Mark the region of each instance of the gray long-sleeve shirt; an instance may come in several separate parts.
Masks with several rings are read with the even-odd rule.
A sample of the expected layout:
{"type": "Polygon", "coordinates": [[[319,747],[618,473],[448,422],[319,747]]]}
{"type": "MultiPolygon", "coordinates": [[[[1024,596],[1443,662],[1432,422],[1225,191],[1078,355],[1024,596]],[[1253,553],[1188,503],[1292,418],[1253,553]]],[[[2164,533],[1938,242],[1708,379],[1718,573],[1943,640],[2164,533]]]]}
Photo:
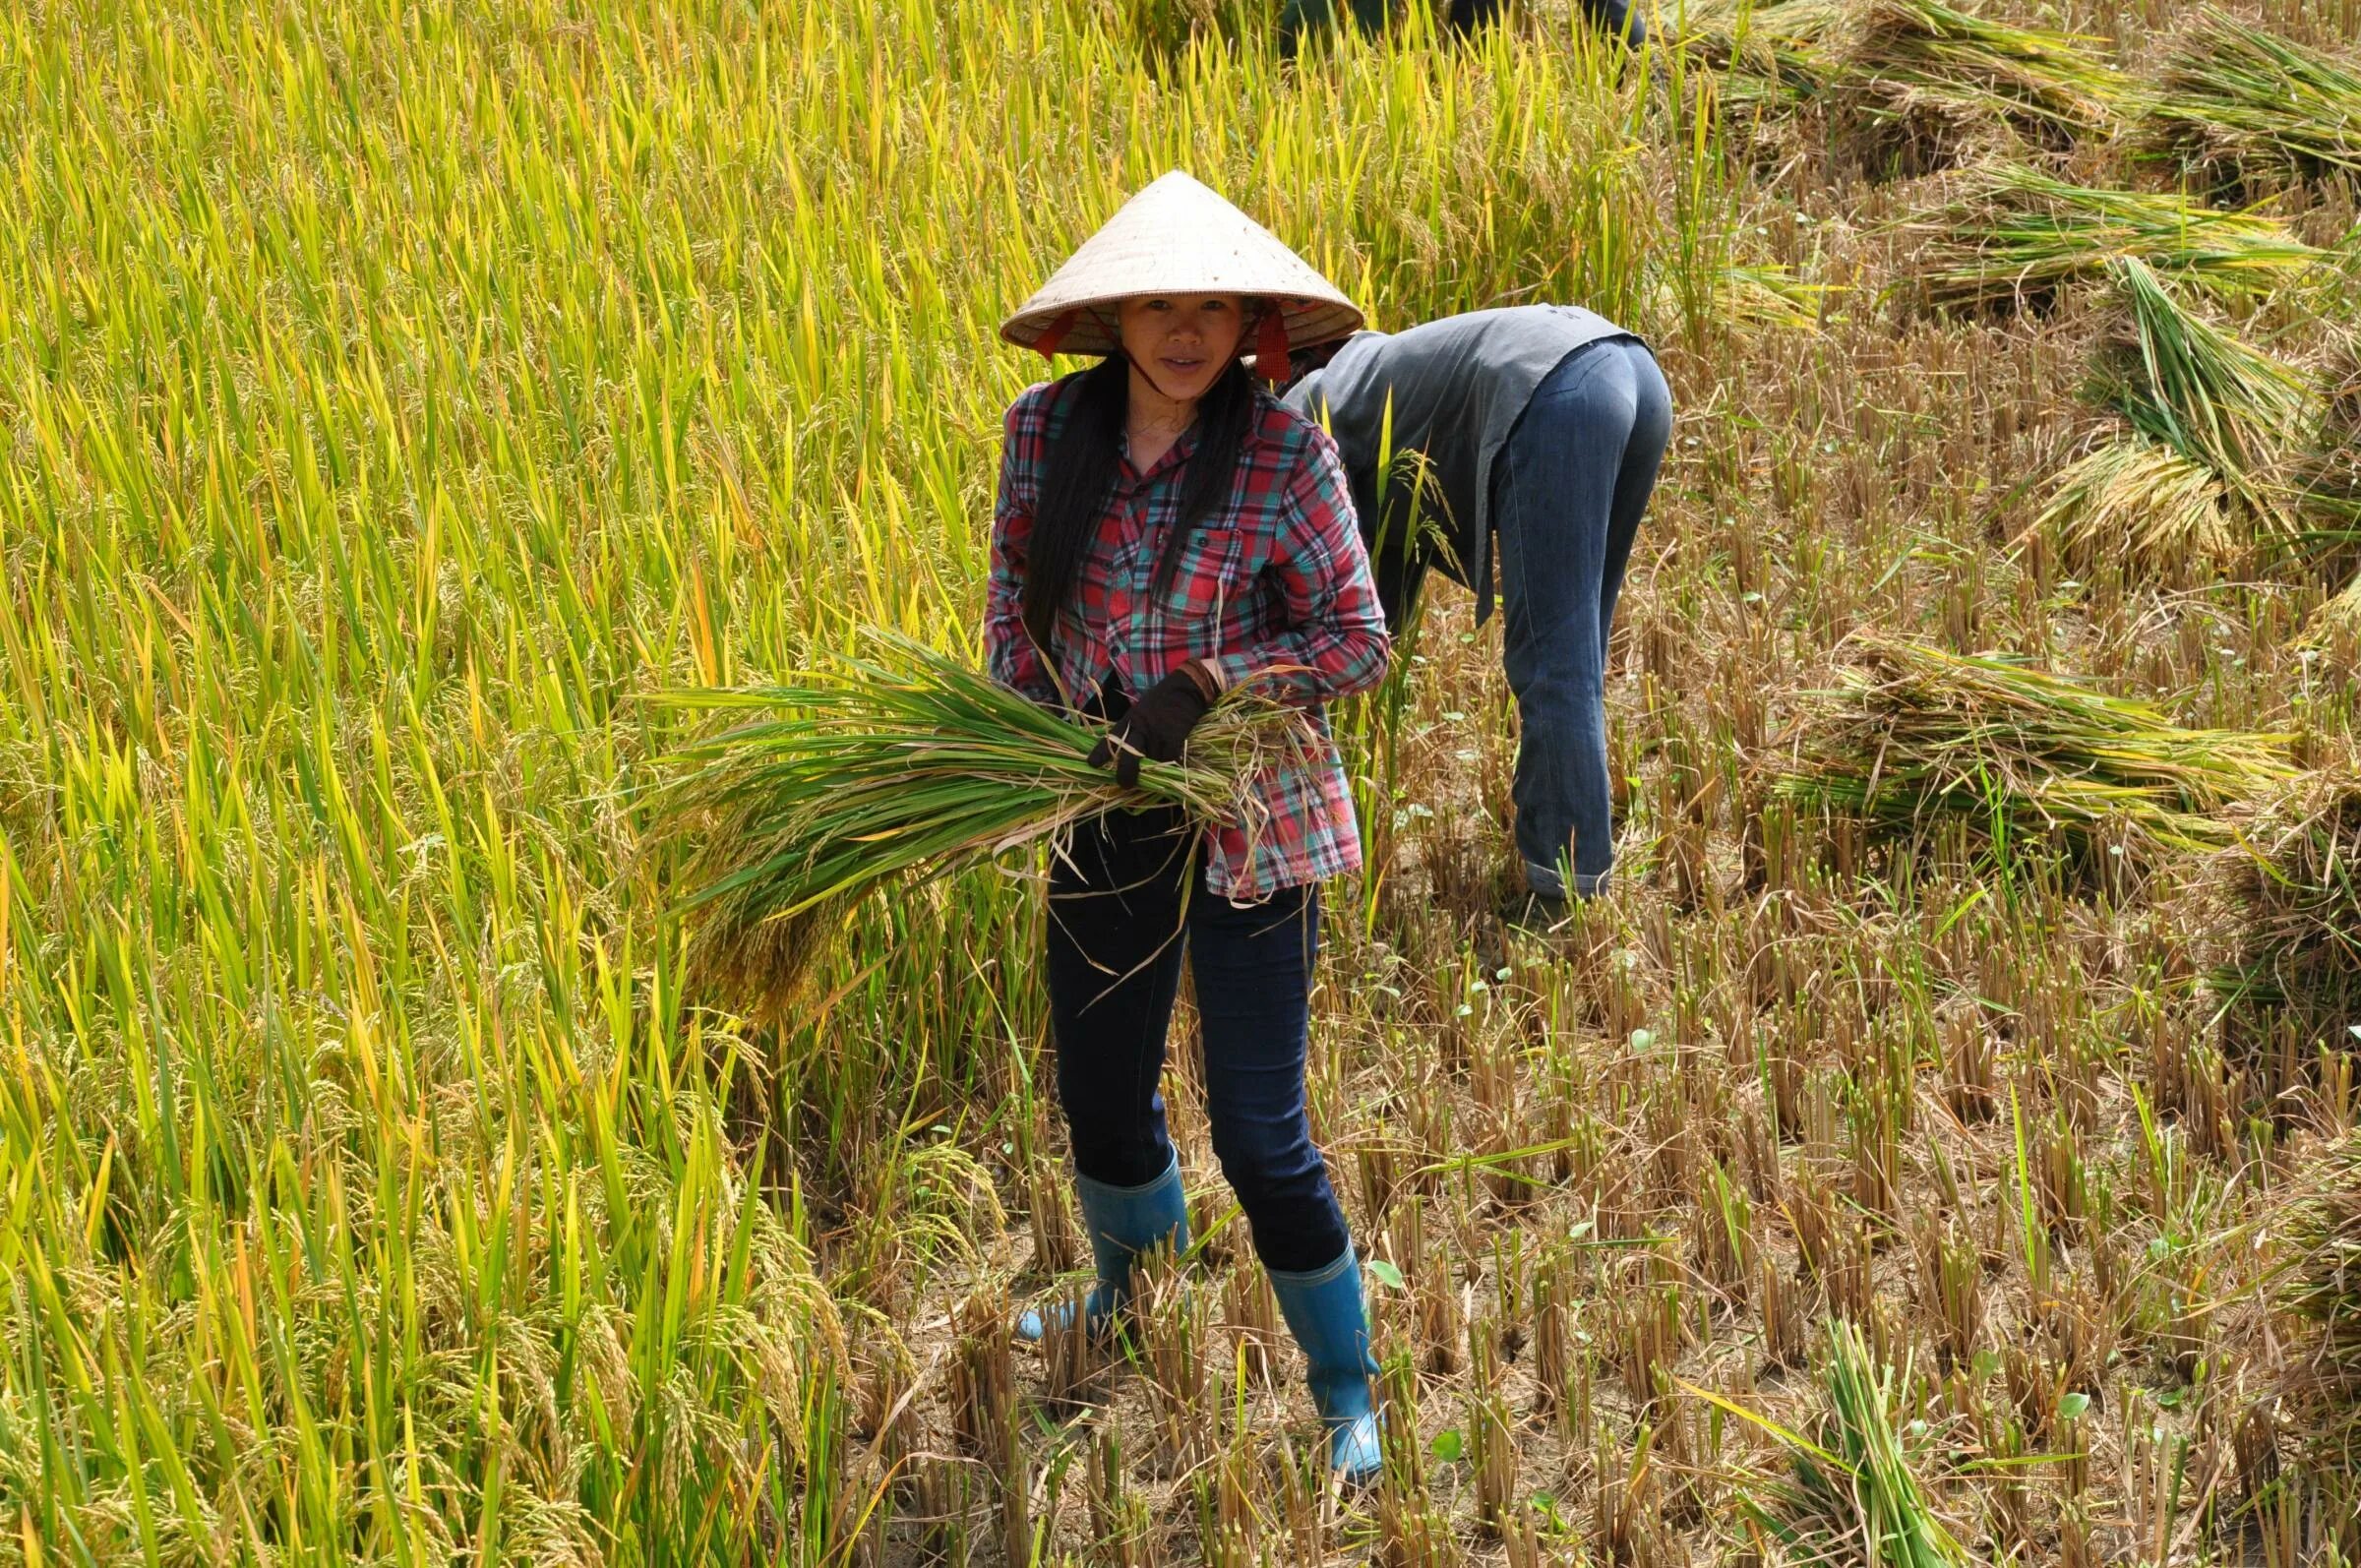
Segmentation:
{"type": "Polygon", "coordinates": [[[1494,459],[1540,384],[1565,357],[1594,341],[1636,334],[1579,306],[1534,305],[1481,311],[1450,317],[1395,333],[1357,332],[1323,368],[1304,377],[1284,397],[1290,407],[1328,424],[1342,452],[1361,526],[1373,556],[1399,558],[1414,519],[1408,504],[1417,497],[1449,550],[1445,567],[1477,592],[1479,623],[1491,613],[1490,484],[1494,459]],[[1391,466],[1381,472],[1380,453],[1391,451],[1391,466]]]}

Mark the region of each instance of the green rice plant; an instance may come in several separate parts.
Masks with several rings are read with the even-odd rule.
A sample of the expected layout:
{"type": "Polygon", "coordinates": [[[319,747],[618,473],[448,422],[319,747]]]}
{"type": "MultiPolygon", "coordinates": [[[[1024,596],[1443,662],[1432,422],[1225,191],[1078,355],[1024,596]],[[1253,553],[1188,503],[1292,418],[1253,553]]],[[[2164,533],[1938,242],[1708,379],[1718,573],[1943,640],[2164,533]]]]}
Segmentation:
{"type": "Polygon", "coordinates": [[[2324,252],[2295,238],[2283,223],[2253,211],[2217,211],[2184,196],[2081,186],[2023,164],[2001,161],[1979,167],[1958,182],[1950,199],[1909,221],[1926,242],[1918,283],[1928,303],[1943,310],[1989,310],[2048,302],[2067,287],[2098,280],[2117,258],[2137,258],[2161,275],[2227,297],[2266,295],[2309,272],[2323,262],[2324,252]]]}
{"type": "Polygon", "coordinates": [[[2177,32],[2152,86],[2144,92],[2138,113],[2137,140],[2142,147],[2224,187],[2252,187],[2258,176],[2315,177],[2331,171],[2361,172],[2361,63],[2302,45],[2209,4],[2177,32]]]}
{"type": "Polygon", "coordinates": [[[786,684],[742,691],[678,693],[667,700],[696,709],[763,714],[682,750],[675,762],[687,770],[661,793],[658,809],[673,833],[692,840],[685,908],[697,917],[692,957],[699,974],[729,993],[771,1003],[795,995],[850,904],[888,883],[930,880],[1053,836],[1093,815],[1145,803],[1179,806],[1199,822],[1241,825],[1252,844],[1263,827],[1249,783],[1272,766],[1308,761],[1315,741],[1300,710],[1250,686],[1225,695],[1193,733],[1182,763],[1142,762],[1137,792],[1087,759],[1106,726],[1067,720],[981,674],[904,637],[881,632],[871,633],[872,654],[786,684]]]}
{"type": "Polygon", "coordinates": [[[1869,120],[1898,128],[1905,136],[1954,144],[1982,126],[2003,125],[2041,145],[2057,149],[2111,125],[2128,90],[2125,78],[2101,56],[2103,39],[1995,20],[1934,0],[1868,0],[1847,15],[1837,56],[1840,86],[1869,120]]]}
{"type": "Polygon", "coordinates": [[[2056,539],[2073,570],[2086,573],[2104,561],[2119,561],[2134,573],[2171,579],[2188,573],[2193,567],[2218,568],[2235,557],[2240,543],[2227,515],[2224,487],[2214,472],[2162,443],[2136,436],[2104,442],[2059,472],[2051,498],[2026,533],[2044,532],[2056,539]]]}
{"type": "Polygon", "coordinates": [[[2150,267],[2136,257],[2121,256],[2107,262],[2108,276],[2127,307],[2131,332],[2100,375],[2104,395],[2144,435],[2210,470],[2264,527],[2291,537],[2297,529],[2287,494],[2269,477],[2282,464],[2306,407],[2306,387],[2295,370],[2202,318],[2176,298],[2150,267]]]}
{"type": "Polygon", "coordinates": [[[1855,659],[1833,688],[1810,695],[1789,766],[1774,783],[1775,796],[1860,822],[1881,837],[1916,838],[1949,818],[1991,847],[2057,836],[2082,855],[2127,840],[2150,846],[2215,846],[2227,840],[2228,826],[2210,814],[2282,780],[2290,774],[2284,736],[2178,727],[2149,703],[2097,693],[2088,685],[2000,656],[1960,654],[1871,633],[1853,638],[1855,659]]]}
{"type": "Polygon", "coordinates": [[[1821,1385],[1826,1404],[1813,1436],[1805,1436],[1699,1388],[1690,1391],[1772,1433],[1786,1449],[1792,1473],[1740,1504],[1748,1519],[1795,1554],[1790,1560],[1833,1568],[1966,1568],[1973,1559],[1941,1518],[1921,1474],[1934,1440],[1905,1441],[1898,1408],[1912,1380],[1909,1366],[1881,1366],[1857,1323],[1832,1316],[1827,1322],[1821,1385]]]}

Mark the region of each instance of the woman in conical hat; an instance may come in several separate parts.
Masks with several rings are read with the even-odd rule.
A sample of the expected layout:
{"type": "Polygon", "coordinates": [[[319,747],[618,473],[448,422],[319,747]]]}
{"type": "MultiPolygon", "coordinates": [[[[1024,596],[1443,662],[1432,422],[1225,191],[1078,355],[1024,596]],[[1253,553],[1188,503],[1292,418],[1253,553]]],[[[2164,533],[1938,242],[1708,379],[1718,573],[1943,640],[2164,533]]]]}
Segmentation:
{"type": "MultiPolygon", "coordinates": [[[[1336,447],[1320,429],[1255,387],[1241,359],[1250,348],[1260,375],[1283,378],[1290,351],[1353,332],[1362,313],[1288,248],[1209,189],[1176,171],[1140,191],[1001,328],[1020,346],[1096,357],[1091,367],[1027,390],[1007,412],[984,639],[995,678],[1038,699],[1113,721],[1095,759],[1135,783],[1140,758],[1177,759],[1189,730],[1223,692],[1252,683],[1303,704],[1322,744],[1308,759],[1272,768],[1257,784],[1256,826],[1198,831],[1171,810],[1112,813],[1080,829],[1052,865],[1046,965],[1059,1082],[1098,1281],[1080,1307],[1093,1331],[1109,1328],[1128,1297],[1135,1257],[1159,1244],[1187,1245],[1186,1205],[1158,1087],[1183,955],[1194,977],[1212,1139],[1287,1320],[1305,1353],[1335,1470],[1364,1479],[1379,1464],[1367,1324],[1355,1249],[1305,1115],[1304,1068],[1320,880],[1360,865],[1349,783],[1328,737],[1321,704],[1376,684],[1390,646],[1336,447]]],[[[1027,1312],[1018,1332],[1039,1339],[1044,1318],[1027,1312]]]]}

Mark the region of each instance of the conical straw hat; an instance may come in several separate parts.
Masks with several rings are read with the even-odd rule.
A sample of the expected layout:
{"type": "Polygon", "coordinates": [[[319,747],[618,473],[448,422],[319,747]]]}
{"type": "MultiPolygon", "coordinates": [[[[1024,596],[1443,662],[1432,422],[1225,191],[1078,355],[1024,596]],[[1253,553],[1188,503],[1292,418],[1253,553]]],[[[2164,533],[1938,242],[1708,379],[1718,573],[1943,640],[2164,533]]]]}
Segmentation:
{"type": "Polygon", "coordinates": [[[999,330],[1005,341],[1044,353],[1109,354],[1118,350],[1116,302],[1145,295],[1229,292],[1279,303],[1286,338],[1276,342],[1267,328],[1253,344],[1264,357],[1345,336],[1362,327],[1362,313],[1320,273],[1240,210],[1183,171],[1166,173],[1130,198],[999,330]]]}

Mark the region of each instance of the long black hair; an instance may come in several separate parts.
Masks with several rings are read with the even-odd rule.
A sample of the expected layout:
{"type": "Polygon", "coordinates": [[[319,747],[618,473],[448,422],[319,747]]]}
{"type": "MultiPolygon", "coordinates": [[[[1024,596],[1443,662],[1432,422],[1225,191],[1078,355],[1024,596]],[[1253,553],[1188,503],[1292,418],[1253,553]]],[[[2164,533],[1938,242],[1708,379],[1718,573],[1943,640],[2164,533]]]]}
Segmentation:
{"type": "MultiPolygon", "coordinates": [[[[1039,504],[1029,533],[1021,605],[1023,624],[1036,646],[1047,653],[1054,639],[1057,614],[1071,593],[1115,482],[1122,452],[1128,402],[1128,362],[1120,351],[1072,379],[1061,394],[1063,425],[1049,452],[1039,504]]],[[[1195,446],[1185,463],[1178,516],[1162,545],[1150,591],[1159,596],[1171,583],[1184,536],[1223,503],[1233,487],[1244,438],[1255,414],[1256,392],[1243,365],[1234,361],[1197,402],[1195,446]]]]}

